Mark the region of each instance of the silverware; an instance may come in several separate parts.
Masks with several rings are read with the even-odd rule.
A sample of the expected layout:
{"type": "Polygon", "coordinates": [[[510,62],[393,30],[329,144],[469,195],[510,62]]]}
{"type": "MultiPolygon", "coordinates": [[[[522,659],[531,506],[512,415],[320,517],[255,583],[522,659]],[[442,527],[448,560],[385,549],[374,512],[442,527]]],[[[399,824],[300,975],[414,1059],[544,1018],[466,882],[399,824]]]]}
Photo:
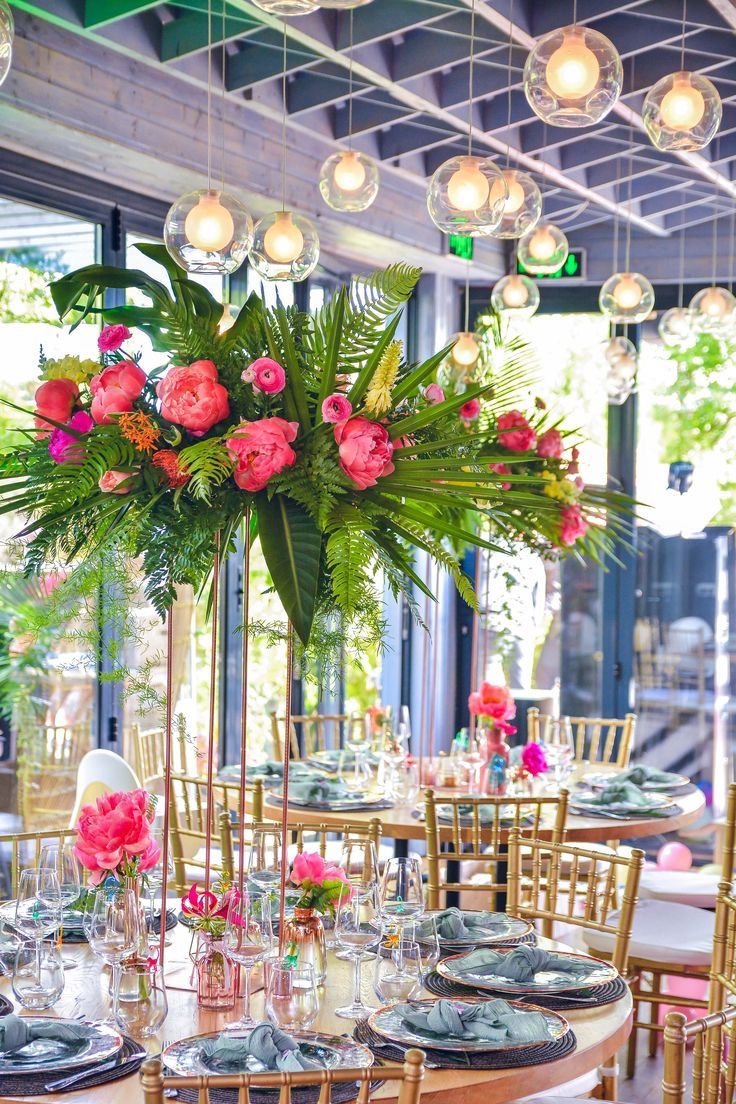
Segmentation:
{"type": "Polygon", "coordinates": [[[117,1058],[98,1066],[86,1069],[68,1077],[47,1083],[44,1087],[46,1092],[61,1091],[88,1077],[117,1068],[122,1068],[131,1063],[137,1061],[146,1055],[145,1049],[141,1049],[119,1061],[117,1058]]]}

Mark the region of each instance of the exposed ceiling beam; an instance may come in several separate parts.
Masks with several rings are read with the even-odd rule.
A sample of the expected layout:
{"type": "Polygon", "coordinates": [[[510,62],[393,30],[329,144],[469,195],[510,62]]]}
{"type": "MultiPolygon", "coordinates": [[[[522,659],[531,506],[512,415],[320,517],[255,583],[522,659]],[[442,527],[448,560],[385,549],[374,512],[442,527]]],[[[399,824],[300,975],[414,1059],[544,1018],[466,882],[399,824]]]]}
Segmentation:
{"type": "Polygon", "coordinates": [[[120,19],[143,13],[157,6],[159,0],[84,0],[84,27],[92,29],[106,25],[120,19]]]}

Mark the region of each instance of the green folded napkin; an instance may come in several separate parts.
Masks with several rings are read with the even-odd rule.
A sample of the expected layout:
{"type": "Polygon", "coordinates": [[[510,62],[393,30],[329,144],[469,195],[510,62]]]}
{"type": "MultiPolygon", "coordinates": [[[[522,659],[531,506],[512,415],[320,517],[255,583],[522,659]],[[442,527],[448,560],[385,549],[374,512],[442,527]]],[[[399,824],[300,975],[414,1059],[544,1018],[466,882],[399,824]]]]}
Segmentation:
{"type": "Polygon", "coordinates": [[[350,796],[357,796],[349,791],[345,785],[338,781],[330,779],[325,779],[317,781],[296,781],[289,784],[289,797],[305,802],[322,804],[337,800],[344,800],[350,796]]]}
{"type": "Polygon", "coordinates": [[[66,1023],[51,1018],[45,1019],[32,1019],[22,1018],[12,1013],[0,1018],[0,1054],[10,1054],[39,1039],[46,1039],[61,1043],[71,1043],[84,1041],[93,1034],[93,1027],[83,1023],[66,1023]]]}
{"type": "Polygon", "coordinates": [[[261,1023],[252,1029],[247,1036],[237,1037],[222,1035],[214,1039],[205,1039],[201,1045],[201,1053],[207,1059],[215,1059],[220,1063],[246,1068],[247,1058],[254,1058],[270,1071],[296,1072],[321,1068],[320,1064],[306,1057],[300,1052],[298,1042],[284,1031],[269,1023],[261,1023]]]}
{"type": "Polygon", "coordinates": [[[566,974],[572,977],[583,976],[589,972],[589,963],[559,955],[540,948],[527,945],[522,945],[509,952],[505,953],[484,948],[479,948],[453,962],[453,970],[456,975],[495,976],[521,983],[532,982],[536,974],[544,971],[566,974]]]}
{"type": "Polygon", "coordinates": [[[675,783],[679,781],[679,776],[670,772],[651,767],[644,764],[640,764],[621,772],[615,778],[617,784],[628,782],[640,787],[650,783],[666,785],[675,783]]]}
{"type": "Polygon", "coordinates": [[[472,1003],[446,999],[440,999],[434,1003],[429,1011],[406,1005],[397,1006],[394,1011],[406,1025],[424,1034],[465,1039],[478,1039],[500,1043],[507,1042],[516,1044],[546,1042],[552,1037],[546,1019],[542,1013],[518,1011],[503,999],[472,1003]]]}
{"type": "Polygon", "coordinates": [[[644,808],[651,807],[652,803],[651,796],[642,791],[638,786],[629,781],[620,782],[618,779],[607,784],[601,791],[585,800],[584,804],[592,806],[607,806],[614,805],[628,806],[634,808],[644,808]]]}
{"type": "MultiPolygon", "coordinates": [[[[435,914],[433,918],[436,924],[437,933],[440,938],[448,940],[476,936],[480,938],[487,934],[490,929],[505,925],[507,918],[504,914],[496,914],[489,912],[469,912],[453,907],[435,914]]],[[[428,936],[432,934],[432,920],[425,920],[419,925],[418,930],[420,936],[428,936]]]]}

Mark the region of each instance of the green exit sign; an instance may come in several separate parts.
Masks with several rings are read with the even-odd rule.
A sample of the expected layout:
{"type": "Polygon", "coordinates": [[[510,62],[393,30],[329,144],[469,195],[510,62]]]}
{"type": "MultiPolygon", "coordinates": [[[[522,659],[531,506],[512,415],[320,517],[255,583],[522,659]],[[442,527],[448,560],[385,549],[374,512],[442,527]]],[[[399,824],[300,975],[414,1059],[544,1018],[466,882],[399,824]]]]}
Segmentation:
{"type": "Polygon", "coordinates": [[[473,260],[473,255],[474,241],[472,237],[454,234],[450,234],[448,238],[448,250],[450,254],[468,260],[473,260]]]}
{"type": "Polygon", "coordinates": [[[583,279],[585,275],[585,254],[583,249],[571,250],[563,265],[556,272],[541,274],[529,272],[517,257],[517,272],[535,280],[578,279],[583,279]]]}

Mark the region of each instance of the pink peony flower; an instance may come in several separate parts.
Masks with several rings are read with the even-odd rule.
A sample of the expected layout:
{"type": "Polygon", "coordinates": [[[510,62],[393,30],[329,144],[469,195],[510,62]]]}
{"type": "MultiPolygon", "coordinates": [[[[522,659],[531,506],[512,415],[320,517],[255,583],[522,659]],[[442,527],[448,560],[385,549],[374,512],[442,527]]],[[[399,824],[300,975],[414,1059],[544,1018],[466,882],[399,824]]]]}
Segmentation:
{"type": "Polygon", "coordinates": [[[286,375],[282,366],[273,359],[266,357],[256,359],[245,371],[240,378],[245,378],[245,373],[253,373],[253,384],[254,390],[261,391],[267,394],[276,394],[282,392],[286,383],[286,375]]]}
{"type": "Polygon", "coordinates": [[[561,458],[563,451],[563,442],[562,437],[558,430],[551,428],[544,433],[538,438],[537,447],[537,455],[543,458],[552,458],[557,459],[561,458]]]}
{"type": "Polygon", "coordinates": [[[532,777],[536,777],[545,773],[549,770],[549,766],[546,756],[544,748],[541,744],[533,742],[529,742],[522,748],[521,755],[521,761],[524,768],[532,777]]]}
{"type": "Polygon", "coordinates": [[[318,852],[300,852],[294,857],[290,878],[294,885],[300,885],[307,881],[316,885],[321,885],[324,880],[327,864],[318,852]]]}
{"type": "Polygon", "coordinates": [[[517,410],[513,410],[500,416],[497,421],[497,427],[500,444],[511,451],[518,452],[524,452],[536,447],[536,434],[525,417],[517,410]]]}
{"type": "Polygon", "coordinates": [[[394,471],[392,460],[394,446],[384,426],[359,416],[348,420],[337,423],[334,427],[335,440],[338,446],[340,468],[361,491],[376,484],[378,479],[394,471]]]}
{"type": "Polygon", "coordinates": [[[108,470],[99,478],[98,485],[100,490],[106,493],[123,494],[127,494],[130,490],[130,486],[122,486],[123,483],[131,478],[131,473],[117,470],[108,470]]]}
{"type": "Polygon", "coordinates": [[[297,436],[299,422],[289,422],[279,417],[271,417],[241,424],[226,444],[235,461],[234,480],[242,490],[253,492],[262,490],[271,478],[295,463],[296,454],[290,446],[297,436]]]}
{"type": "Polygon", "coordinates": [[[469,400],[459,408],[459,416],[465,421],[468,422],[476,420],[480,414],[481,406],[480,402],[478,398],[474,398],[469,400]]]}
{"type": "Polygon", "coordinates": [[[516,706],[508,686],[498,686],[483,682],[478,690],[469,694],[468,705],[471,714],[488,717],[498,722],[504,722],[516,716],[516,706]]]}
{"type": "Polygon", "coordinates": [[[157,384],[156,392],[161,402],[161,415],[172,423],[182,426],[195,436],[202,436],[218,422],[228,417],[230,411],[227,391],[218,381],[218,371],[213,362],[208,360],[199,360],[188,366],[175,366],[170,368],[163,380],[157,384]]]}
{"type": "Polygon", "coordinates": [[[139,397],[147,379],[146,373],[133,361],[122,361],[104,369],[89,382],[93,397],[91,412],[92,416],[98,424],[109,424],[113,422],[112,414],[127,413],[133,410],[133,401],[139,397]]]}
{"type": "Polygon", "coordinates": [[[588,529],[588,523],[582,515],[580,508],[576,503],[562,508],[559,538],[561,543],[566,546],[573,546],[578,539],[584,537],[588,529]]]}
{"type": "Polygon", "coordinates": [[[47,417],[64,424],[68,422],[75,404],[79,396],[79,388],[73,381],[65,378],[47,380],[39,386],[35,393],[36,410],[35,415],[35,424],[39,430],[39,436],[50,433],[53,427],[44,419],[47,417]]]}
{"type": "Polygon", "coordinates": [[[352,405],[344,394],[337,392],[330,395],[322,404],[321,410],[323,421],[327,423],[335,423],[346,421],[352,415],[352,405]]]}
{"type": "Polygon", "coordinates": [[[316,852],[300,852],[294,858],[290,874],[290,881],[301,888],[303,894],[300,899],[305,907],[327,908],[333,911],[336,901],[352,896],[353,891],[345,871],[341,867],[329,864],[316,852]],[[316,889],[323,891],[316,895],[312,892],[316,889]]]}
{"type": "MultiPolygon", "coordinates": [[[[84,463],[85,449],[79,438],[59,428],[55,428],[51,434],[48,446],[49,455],[57,463],[70,462],[78,465],[84,463]]],[[[73,429],[83,434],[87,434],[95,425],[94,421],[89,414],[83,411],[77,411],[67,424],[73,429]]]]}
{"type": "Polygon", "coordinates": [[[122,863],[134,863],[138,871],[145,871],[156,865],[160,856],[160,848],[151,835],[151,826],[149,818],[150,796],[145,790],[110,793],[98,798],[95,805],[83,805],[76,828],[78,832],[73,852],[84,868],[90,872],[89,882],[94,885],[99,884],[111,872],[115,872],[122,863]]]}
{"type": "Polygon", "coordinates": [[[104,353],[112,352],[118,350],[126,340],[132,336],[128,327],[123,324],[114,324],[103,327],[97,342],[99,350],[104,353]]]}
{"type": "Polygon", "coordinates": [[[432,405],[444,402],[445,400],[445,395],[441,386],[436,383],[432,383],[425,388],[424,395],[425,400],[432,405]]]}
{"type": "MultiPolygon", "coordinates": [[[[507,465],[503,463],[494,463],[489,466],[491,471],[501,475],[510,475],[511,471],[507,465]]],[[[509,490],[511,487],[511,483],[504,481],[501,485],[501,490],[509,490]]]]}

